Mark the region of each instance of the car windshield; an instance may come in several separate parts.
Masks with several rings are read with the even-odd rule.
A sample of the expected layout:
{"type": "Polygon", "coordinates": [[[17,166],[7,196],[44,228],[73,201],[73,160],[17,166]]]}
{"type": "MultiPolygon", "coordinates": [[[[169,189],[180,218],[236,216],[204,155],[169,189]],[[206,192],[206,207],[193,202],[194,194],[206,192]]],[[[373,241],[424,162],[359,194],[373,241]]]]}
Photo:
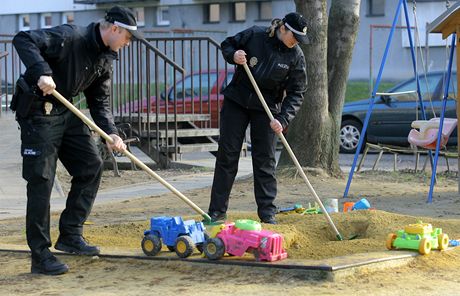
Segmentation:
{"type": "MultiPolygon", "coordinates": [[[[187,76],[184,80],[177,83],[176,86],[177,99],[182,99],[184,94],[185,98],[196,97],[200,97],[200,86],[201,88],[201,94],[203,98],[208,98],[208,92],[212,91],[212,87],[216,84],[217,78],[217,73],[200,73],[202,74],[197,73],[190,76],[187,76]],[[185,93],[183,91],[183,87],[185,89],[185,93]]],[[[168,97],[169,101],[174,100],[174,88],[171,88],[168,97]]]]}
{"type": "MultiPolygon", "coordinates": [[[[422,75],[419,78],[421,94],[424,101],[434,100],[438,100],[442,99],[443,91],[444,91],[442,79],[444,73],[439,73],[435,74],[431,74],[426,76],[422,75]]],[[[399,92],[412,91],[417,90],[416,82],[415,78],[414,78],[392,89],[391,92],[399,92]]],[[[409,101],[417,101],[417,93],[411,93],[409,94],[392,95],[391,98],[400,102],[409,101]]],[[[449,87],[449,97],[455,97],[456,74],[455,73],[451,75],[451,81],[449,87]]]]}

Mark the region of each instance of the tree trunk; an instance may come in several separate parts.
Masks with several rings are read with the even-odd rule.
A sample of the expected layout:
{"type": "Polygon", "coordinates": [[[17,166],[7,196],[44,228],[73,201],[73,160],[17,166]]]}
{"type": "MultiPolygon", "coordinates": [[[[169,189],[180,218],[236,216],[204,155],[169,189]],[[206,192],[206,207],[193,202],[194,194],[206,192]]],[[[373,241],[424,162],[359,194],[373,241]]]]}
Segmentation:
{"type": "MultiPolygon", "coordinates": [[[[338,174],[340,170],[338,162],[339,152],[339,138],[341,115],[351,59],[359,24],[359,12],[360,0],[332,0],[328,21],[326,0],[295,0],[296,11],[304,15],[308,22],[308,35],[312,44],[302,46],[306,61],[308,81],[308,87],[303,104],[296,117],[288,129],[287,139],[300,163],[304,167],[320,168],[331,174],[338,174]]],[[[283,150],[277,167],[292,166],[292,162],[287,152],[283,150]]]]}

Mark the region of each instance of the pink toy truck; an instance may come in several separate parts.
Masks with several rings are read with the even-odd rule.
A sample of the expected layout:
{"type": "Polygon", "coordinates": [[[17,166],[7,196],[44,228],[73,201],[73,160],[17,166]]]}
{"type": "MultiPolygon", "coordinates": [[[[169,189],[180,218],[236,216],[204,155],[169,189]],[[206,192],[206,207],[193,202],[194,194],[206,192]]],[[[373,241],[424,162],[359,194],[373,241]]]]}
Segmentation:
{"type": "Polygon", "coordinates": [[[266,230],[261,230],[261,224],[255,221],[249,220],[238,220],[234,223],[227,223],[215,226],[210,232],[210,238],[207,239],[203,247],[205,256],[211,260],[217,260],[223,257],[225,253],[235,256],[243,256],[245,252],[252,253],[257,261],[275,261],[287,258],[287,252],[282,248],[283,242],[283,237],[279,234],[266,230]]]}

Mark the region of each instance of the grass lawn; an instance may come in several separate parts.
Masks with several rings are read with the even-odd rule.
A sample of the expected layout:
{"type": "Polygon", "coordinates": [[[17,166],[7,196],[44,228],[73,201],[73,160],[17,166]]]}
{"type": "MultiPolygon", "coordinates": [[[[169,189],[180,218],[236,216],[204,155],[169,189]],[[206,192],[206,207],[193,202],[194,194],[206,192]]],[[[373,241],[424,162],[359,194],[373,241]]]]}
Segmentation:
{"type": "MultiPolygon", "coordinates": [[[[347,88],[345,96],[345,103],[368,98],[371,96],[371,91],[369,91],[369,82],[367,81],[348,81],[347,86],[347,88]]],[[[379,91],[384,92],[382,91],[386,91],[395,85],[395,83],[391,82],[381,82],[379,86],[379,91]]]]}

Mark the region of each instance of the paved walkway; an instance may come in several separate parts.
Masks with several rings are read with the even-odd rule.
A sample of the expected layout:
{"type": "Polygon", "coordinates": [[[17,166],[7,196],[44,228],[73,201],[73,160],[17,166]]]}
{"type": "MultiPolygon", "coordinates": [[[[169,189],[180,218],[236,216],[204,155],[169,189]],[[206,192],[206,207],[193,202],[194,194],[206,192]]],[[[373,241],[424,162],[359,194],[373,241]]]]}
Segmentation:
{"type": "MultiPolygon", "coordinates": [[[[26,203],[26,183],[22,177],[22,158],[20,154],[20,132],[12,114],[8,113],[3,113],[0,117],[0,219],[2,219],[25,215],[26,203]]],[[[98,204],[119,200],[123,200],[166,193],[170,191],[161,184],[152,179],[152,183],[138,185],[126,186],[119,188],[108,190],[102,190],[98,193],[97,200],[98,204]]],[[[213,177],[213,170],[209,169],[204,172],[191,174],[186,172],[183,176],[173,176],[164,179],[178,190],[181,191],[211,186],[213,177]]],[[[197,166],[202,166],[213,168],[215,159],[208,154],[202,154],[205,159],[194,157],[183,157],[182,163],[197,166]]],[[[66,199],[61,190],[57,182],[52,192],[51,211],[64,209],[66,199]]],[[[241,157],[237,178],[244,178],[252,175],[252,166],[250,157],[241,157]]],[[[146,155],[136,155],[143,162],[146,155]]]]}
{"type": "Polygon", "coordinates": [[[16,122],[9,117],[4,114],[0,117],[0,170],[0,219],[11,214],[17,215],[22,213],[25,210],[20,210],[21,207],[24,207],[24,203],[19,196],[25,196],[25,182],[21,177],[21,168],[20,164],[21,158],[19,154],[19,133],[16,122]]]}

